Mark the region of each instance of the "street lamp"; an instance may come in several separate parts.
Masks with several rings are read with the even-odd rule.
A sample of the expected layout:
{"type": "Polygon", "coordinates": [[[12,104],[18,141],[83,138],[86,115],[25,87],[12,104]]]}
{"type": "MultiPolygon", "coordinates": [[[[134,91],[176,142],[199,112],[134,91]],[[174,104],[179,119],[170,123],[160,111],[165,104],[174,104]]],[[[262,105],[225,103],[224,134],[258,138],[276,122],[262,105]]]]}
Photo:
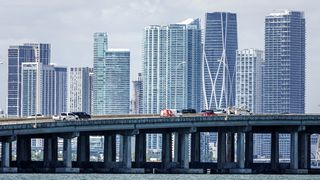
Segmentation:
{"type": "Polygon", "coordinates": [[[180,63],[176,65],[175,72],[175,109],[177,109],[177,71],[180,65],[187,63],[185,62],[187,61],[184,61],[180,62],[180,63]]]}

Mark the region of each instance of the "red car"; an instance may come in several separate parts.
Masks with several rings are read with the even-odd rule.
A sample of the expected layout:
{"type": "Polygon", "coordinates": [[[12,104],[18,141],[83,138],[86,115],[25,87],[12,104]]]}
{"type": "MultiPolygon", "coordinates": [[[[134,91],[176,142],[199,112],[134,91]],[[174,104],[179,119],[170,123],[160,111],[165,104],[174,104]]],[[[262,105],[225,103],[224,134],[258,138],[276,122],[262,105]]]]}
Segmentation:
{"type": "Polygon", "coordinates": [[[203,110],[202,112],[201,110],[201,115],[204,116],[215,116],[218,114],[215,114],[213,110],[203,110]]]}

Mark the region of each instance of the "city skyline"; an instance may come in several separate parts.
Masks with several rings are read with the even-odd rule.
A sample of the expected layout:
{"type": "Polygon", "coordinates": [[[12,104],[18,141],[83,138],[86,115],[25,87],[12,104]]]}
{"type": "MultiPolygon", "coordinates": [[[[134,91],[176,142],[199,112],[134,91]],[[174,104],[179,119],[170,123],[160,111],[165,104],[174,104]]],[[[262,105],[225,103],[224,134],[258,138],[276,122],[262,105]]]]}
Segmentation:
{"type": "MultiPolygon", "coordinates": [[[[275,9],[280,9],[284,8],[305,11],[307,22],[307,59],[306,106],[306,112],[318,112],[320,108],[317,100],[319,96],[317,92],[319,87],[310,85],[319,78],[316,72],[317,63],[316,56],[315,38],[309,38],[317,35],[318,24],[315,18],[317,12],[314,7],[317,2],[307,2],[301,3],[301,1],[279,2],[269,3],[270,1],[253,2],[253,1],[240,2],[245,4],[247,3],[254,7],[252,11],[246,12],[241,8],[236,8],[238,3],[229,1],[217,3],[209,3],[209,1],[194,1],[187,4],[187,8],[172,18],[169,14],[175,10],[182,1],[177,1],[171,7],[166,0],[161,6],[159,0],[152,3],[148,1],[141,2],[141,7],[137,7],[137,2],[133,2],[127,4],[121,1],[117,3],[118,8],[117,10],[121,11],[122,6],[130,11],[136,12],[141,9],[150,10],[136,14],[134,17],[139,16],[143,13],[152,14],[160,12],[158,17],[141,19],[141,22],[133,21],[135,24],[129,28],[132,33],[126,33],[122,28],[119,32],[115,32],[123,25],[115,22],[113,26],[103,26],[106,28],[94,26],[86,29],[86,33],[81,34],[85,36],[79,36],[79,32],[75,33],[75,36],[65,36],[72,28],[70,19],[76,14],[75,10],[80,8],[86,3],[82,2],[78,4],[73,8],[70,8],[70,4],[57,1],[48,3],[41,3],[37,4],[29,2],[21,3],[14,1],[5,3],[2,6],[9,8],[16,7],[22,9],[31,5],[35,5],[35,7],[43,7],[49,10],[53,7],[66,7],[65,12],[69,12],[68,16],[69,23],[65,21],[69,26],[60,31],[61,37],[60,37],[58,31],[53,38],[47,35],[55,31],[49,30],[35,34],[31,33],[32,28],[28,31],[24,31],[18,35],[11,34],[16,32],[5,33],[8,27],[15,29],[11,24],[18,25],[17,21],[14,17],[12,23],[5,27],[1,36],[3,40],[0,45],[0,52],[1,61],[6,61],[6,50],[10,44],[20,44],[26,42],[50,42],[55,49],[52,53],[52,61],[65,66],[71,66],[77,63],[83,66],[89,66],[92,62],[92,38],[92,33],[101,30],[107,31],[111,35],[113,44],[112,47],[119,47],[123,46],[131,48],[133,63],[133,70],[131,73],[131,80],[135,79],[137,74],[141,68],[141,32],[143,27],[150,24],[168,24],[173,22],[177,22],[190,17],[195,18],[200,17],[203,23],[205,12],[224,11],[228,11],[237,13],[238,22],[239,40],[239,49],[248,48],[256,48],[263,49],[264,41],[263,35],[264,23],[264,17],[275,9]],[[66,54],[65,46],[59,43],[65,43],[61,38],[63,38],[73,43],[71,50],[66,54]],[[79,44],[88,47],[86,51],[77,48],[79,44]],[[254,24],[254,28],[244,28],[246,26],[254,24]],[[253,32],[257,33],[253,37],[249,37],[253,32]],[[82,42],[75,40],[76,35],[82,42]],[[166,6],[169,6],[168,10],[164,10],[166,6]],[[263,9],[260,4],[264,4],[263,9]],[[76,52],[86,52],[84,53],[74,53],[76,52]],[[242,39],[249,39],[245,41],[242,39]],[[189,7],[195,7],[194,9],[189,7]]],[[[91,19],[92,15],[91,13],[93,6],[86,7],[88,17],[83,20],[88,23],[88,18],[91,19]]],[[[122,24],[132,25],[130,19],[126,19],[122,24]]],[[[8,23],[5,19],[0,19],[1,23],[8,23]]],[[[1,71],[6,69],[4,65],[0,65],[1,71]]],[[[0,108],[3,108],[3,101],[5,100],[0,99],[1,104],[0,108]]],[[[107,24],[109,19],[108,16],[104,16],[107,24]]],[[[7,79],[1,75],[1,80],[7,79]]],[[[79,21],[75,28],[80,26],[79,21]]],[[[64,11],[57,11],[64,14],[64,11]]],[[[23,23],[18,26],[25,26],[23,23]]],[[[6,90],[1,90],[1,94],[6,90]]],[[[38,22],[39,25],[44,22],[38,22]]],[[[110,11],[111,14],[116,12],[110,11]]]]}

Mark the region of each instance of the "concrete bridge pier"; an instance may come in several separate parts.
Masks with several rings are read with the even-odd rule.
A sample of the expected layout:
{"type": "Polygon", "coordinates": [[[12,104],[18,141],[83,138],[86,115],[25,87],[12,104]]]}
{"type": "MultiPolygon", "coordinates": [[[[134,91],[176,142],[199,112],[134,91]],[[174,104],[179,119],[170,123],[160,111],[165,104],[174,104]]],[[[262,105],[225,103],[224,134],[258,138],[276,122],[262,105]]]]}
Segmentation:
{"type": "Polygon", "coordinates": [[[82,169],[82,168],[86,168],[86,164],[90,161],[90,136],[87,134],[80,133],[80,134],[77,139],[77,161],[78,167],[82,169]]]}
{"type": "Polygon", "coordinates": [[[1,137],[0,140],[2,145],[1,150],[1,162],[0,173],[15,173],[17,172],[17,168],[15,167],[10,167],[10,160],[11,152],[10,154],[11,146],[11,142],[15,140],[15,137],[13,136],[9,136],[5,137],[1,137]]]}
{"type": "Polygon", "coordinates": [[[136,135],[135,140],[135,167],[138,168],[145,168],[146,158],[146,133],[140,133],[136,135]]]}
{"type": "MultiPolygon", "coordinates": [[[[178,143],[177,149],[178,153],[177,154],[177,167],[170,170],[173,173],[184,173],[182,174],[188,173],[197,174],[201,174],[204,172],[203,169],[193,169],[189,168],[189,163],[190,165],[189,158],[189,154],[190,140],[191,134],[196,133],[197,133],[197,129],[195,128],[187,128],[178,132],[178,140],[177,145],[178,143]]],[[[200,144],[200,142],[195,142],[195,146],[197,144],[200,144]]],[[[194,153],[195,153],[196,150],[194,148],[194,153]]],[[[195,156],[197,154],[192,154],[195,156]]],[[[197,158],[199,157],[195,157],[193,158],[197,158]]],[[[200,136],[199,139],[200,141],[200,136]]]]}
{"type": "Polygon", "coordinates": [[[72,167],[72,161],[71,140],[74,138],[79,136],[79,133],[66,133],[59,136],[63,138],[63,167],[56,168],[56,172],[59,173],[79,173],[80,170],[81,169],[72,167]]]}
{"type": "Polygon", "coordinates": [[[169,132],[166,132],[162,133],[162,158],[161,165],[163,170],[166,170],[172,168],[172,138],[172,134],[169,132]]]}
{"type": "Polygon", "coordinates": [[[279,172],[279,165],[280,167],[279,160],[279,133],[277,132],[272,132],[271,135],[271,169],[273,173],[275,173],[279,172]]]}
{"type": "Polygon", "coordinates": [[[290,156],[290,169],[288,169],[287,168],[286,173],[301,174],[306,174],[308,173],[308,169],[304,168],[304,164],[308,162],[307,160],[308,155],[307,154],[308,150],[306,150],[310,147],[302,146],[303,145],[308,145],[308,143],[307,142],[303,142],[301,141],[308,140],[305,133],[303,132],[293,131],[292,133],[291,131],[290,156]],[[300,152],[299,149],[299,143],[300,145],[300,152]],[[301,168],[303,168],[304,169],[299,169],[301,168]],[[307,162],[303,162],[306,161],[307,161],[307,162]],[[300,134],[300,138],[299,137],[300,134]],[[300,162],[300,166],[299,165],[300,162]],[[301,166],[302,165],[303,165],[302,167],[301,166]]]}
{"type": "Polygon", "coordinates": [[[114,134],[105,134],[104,137],[104,167],[105,171],[110,171],[111,168],[115,167],[116,155],[116,135],[114,134]]]}
{"type": "Polygon", "coordinates": [[[224,173],[226,172],[225,168],[226,160],[226,134],[225,132],[219,131],[218,134],[218,150],[217,155],[218,153],[217,162],[217,168],[218,172],[224,173]]]}
{"type": "Polygon", "coordinates": [[[44,165],[45,171],[50,172],[54,171],[52,170],[50,170],[57,166],[57,153],[58,149],[57,138],[56,136],[47,136],[45,137],[44,138],[44,165]]]}
{"type": "Polygon", "coordinates": [[[251,132],[246,132],[245,135],[245,168],[250,169],[252,169],[253,161],[253,133],[251,132]]]}
{"type": "Polygon", "coordinates": [[[20,172],[25,172],[32,171],[31,162],[31,137],[29,136],[24,136],[20,135],[22,136],[17,136],[16,153],[17,157],[16,158],[18,170],[20,172]]]}
{"type": "Polygon", "coordinates": [[[201,161],[200,156],[201,158],[200,143],[200,132],[196,132],[191,134],[191,164],[199,164],[201,161]]]}
{"type": "Polygon", "coordinates": [[[120,148],[122,148],[120,152],[121,152],[120,156],[122,156],[121,163],[120,167],[112,169],[112,172],[119,173],[143,173],[145,172],[144,168],[132,168],[132,160],[131,145],[132,137],[139,134],[139,130],[135,129],[133,130],[129,130],[122,133],[122,135],[123,141],[120,141],[120,148]]]}
{"type": "Polygon", "coordinates": [[[249,143],[247,142],[245,142],[245,133],[243,132],[238,132],[237,135],[237,168],[235,169],[230,169],[230,173],[244,174],[248,174],[252,173],[252,172],[251,168],[246,168],[245,157],[245,143],[249,143]]]}

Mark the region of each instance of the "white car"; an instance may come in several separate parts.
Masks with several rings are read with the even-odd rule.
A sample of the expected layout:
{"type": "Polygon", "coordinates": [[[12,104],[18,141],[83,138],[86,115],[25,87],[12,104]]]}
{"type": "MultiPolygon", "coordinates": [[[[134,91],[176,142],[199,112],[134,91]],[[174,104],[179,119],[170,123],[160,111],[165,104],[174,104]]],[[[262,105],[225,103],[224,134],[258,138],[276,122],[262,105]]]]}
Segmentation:
{"type": "Polygon", "coordinates": [[[60,113],[60,115],[56,115],[52,116],[52,119],[55,120],[78,120],[79,118],[78,116],[72,113],[68,112],[64,112],[60,113]]]}
{"type": "Polygon", "coordinates": [[[37,115],[33,114],[27,117],[29,119],[34,118],[38,117],[36,118],[45,117],[41,114],[35,114],[37,115]]]}

